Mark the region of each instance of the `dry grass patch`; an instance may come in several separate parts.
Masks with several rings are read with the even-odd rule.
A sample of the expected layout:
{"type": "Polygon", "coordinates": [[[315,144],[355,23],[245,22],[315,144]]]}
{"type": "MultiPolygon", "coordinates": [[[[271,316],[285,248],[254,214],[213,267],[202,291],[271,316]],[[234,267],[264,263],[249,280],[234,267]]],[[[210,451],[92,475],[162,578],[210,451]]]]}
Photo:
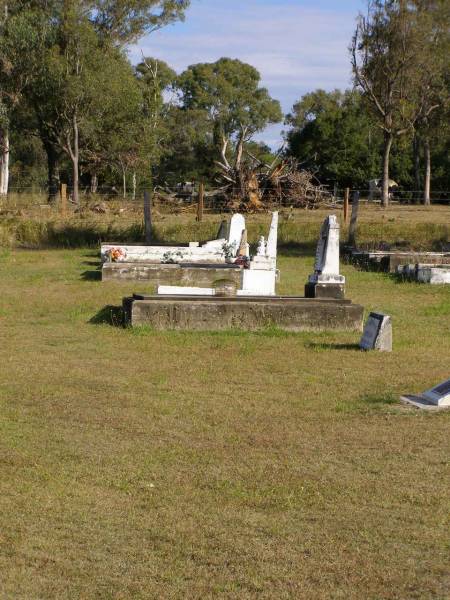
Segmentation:
{"type": "MultiPolygon", "coordinates": [[[[448,501],[449,413],[425,414],[397,403],[400,393],[420,391],[449,376],[450,321],[448,288],[397,282],[387,275],[359,272],[347,265],[348,296],[370,309],[384,310],[393,316],[394,352],[390,355],[357,351],[358,333],[200,333],[133,331],[90,322],[104,306],[119,306],[121,297],[131,291],[129,283],[102,283],[85,274],[95,270],[96,255],[90,251],[4,252],[0,258],[2,293],[0,297],[0,587],[4,598],[330,598],[361,599],[448,598],[450,591],[448,572],[448,501]]],[[[311,268],[313,257],[281,257],[281,293],[299,293],[311,268]]],[[[148,286],[139,283],[134,290],[146,291],[148,286]]]]}

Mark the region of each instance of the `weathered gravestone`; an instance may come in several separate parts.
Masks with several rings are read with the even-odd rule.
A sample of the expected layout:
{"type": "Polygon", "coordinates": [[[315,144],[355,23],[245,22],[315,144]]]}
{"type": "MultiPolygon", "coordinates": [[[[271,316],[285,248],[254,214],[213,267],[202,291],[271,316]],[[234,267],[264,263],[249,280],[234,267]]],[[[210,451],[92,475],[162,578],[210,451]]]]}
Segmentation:
{"type": "Polygon", "coordinates": [[[390,316],[372,312],[369,316],[364,329],[363,335],[360,342],[360,348],[365,351],[372,350],[376,350],[388,352],[392,352],[392,325],[390,316]]]}
{"type": "Polygon", "coordinates": [[[432,410],[450,408],[450,378],[448,380],[417,396],[411,395],[402,396],[401,399],[404,402],[423,409],[432,410]]]}
{"type": "Polygon", "coordinates": [[[307,283],[305,287],[305,296],[308,298],[332,298],[343,299],[345,295],[345,277],[340,275],[339,224],[335,215],[330,215],[325,220],[322,226],[317,247],[314,274],[310,275],[307,283]]]}

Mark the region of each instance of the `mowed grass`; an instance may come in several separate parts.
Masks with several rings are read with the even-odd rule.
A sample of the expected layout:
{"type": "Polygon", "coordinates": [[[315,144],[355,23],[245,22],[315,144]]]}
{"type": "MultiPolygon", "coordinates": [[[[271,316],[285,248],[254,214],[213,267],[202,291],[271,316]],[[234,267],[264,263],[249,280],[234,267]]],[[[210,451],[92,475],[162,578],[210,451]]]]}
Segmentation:
{"type": "MultiPolygon", "coordinates": [[[[84,250],[0,252],[0,598],[67,598],[169,598],[442,599],[450,597],[449,545],[449,412],[427,414],[399,404],[399,394],[419,392],[450,376],[450,288],[397,282],[388,275],[361,272],[344,265],[349,297],[369,310],[382,310],[393,316],[394,353],[361,353],[357,348],[359,333],[184,333],[123,329],[104,322],[104,307],[120,305],[122,296],[149,286],[97,281],[97,253],[84,250]]],[[[290,255],[280,258],[280,293],[301,293],[314,258],[290,255]]]]}

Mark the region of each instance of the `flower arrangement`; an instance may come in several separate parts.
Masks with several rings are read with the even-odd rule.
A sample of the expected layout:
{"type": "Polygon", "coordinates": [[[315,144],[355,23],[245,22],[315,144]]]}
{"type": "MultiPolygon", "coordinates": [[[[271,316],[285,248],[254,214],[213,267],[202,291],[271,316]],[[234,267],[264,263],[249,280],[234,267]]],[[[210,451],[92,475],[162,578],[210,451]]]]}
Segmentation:
{"type": "Polygon", "coordinates": [[[224,254],[225,258],[227,262],[231,262],[234,257],[235,257],[236,251],[236,242],[230,243],[225,242],[222,246],[222,250],[224,254]]]}
{"type": "Polygon", "coordinates": [[[183,252],[179,251],[169,251],[165,253],[164,253],[162,258],[161,261],[162,264],[175,264],[179,262],[183,259],[184,255],[183,252]]]}
{"type": "Polygon", "coordinates": [[[124,249],[120,248],[112,248],[107,251],[107,255],[110,262],[119,262],[125,260],[126,256],[126,253],[124,249]]]}

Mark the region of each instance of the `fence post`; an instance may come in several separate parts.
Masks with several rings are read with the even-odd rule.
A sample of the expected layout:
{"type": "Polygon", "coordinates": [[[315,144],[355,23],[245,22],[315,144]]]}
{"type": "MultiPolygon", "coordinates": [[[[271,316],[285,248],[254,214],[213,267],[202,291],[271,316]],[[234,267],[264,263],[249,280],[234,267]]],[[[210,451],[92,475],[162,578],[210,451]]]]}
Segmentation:
{"type": "Polygon", "coordinates": [[[201,222],[203,218],[204,202],[204,183],[200,181],[199,187],[198,198],[197,219],[198,222],[201,222]]]}
{"type": "Polygon", "coordinates": [[[353,195],[352,204],[352,213],[349,231],[348,245],[354,247],[356,246],[356,238],[357,222],[359,210],[360,191],[355,191],[353,195]]]}
{"type": "Polygon", "coordinates": [[[350,190],[347,186],[347,188],[345,188],[344,201],[344,223],[346,224],[348,221],[349,198],[350,194],[350,190]]]}
{"type": "Polygon", "coordinates": [[[144,213],[145,235],[145,243],[150,246],[152,239],[152,225],[151,202],[151,197],[149,191],[145,189],[144,194],[144,213]]]}
{"type": "Polygon", "coordinates": [[[63,183],[61,183],[60,188],[60,210],[62,215],[65,215],[67,211],[67,184],[63,183]]]}

